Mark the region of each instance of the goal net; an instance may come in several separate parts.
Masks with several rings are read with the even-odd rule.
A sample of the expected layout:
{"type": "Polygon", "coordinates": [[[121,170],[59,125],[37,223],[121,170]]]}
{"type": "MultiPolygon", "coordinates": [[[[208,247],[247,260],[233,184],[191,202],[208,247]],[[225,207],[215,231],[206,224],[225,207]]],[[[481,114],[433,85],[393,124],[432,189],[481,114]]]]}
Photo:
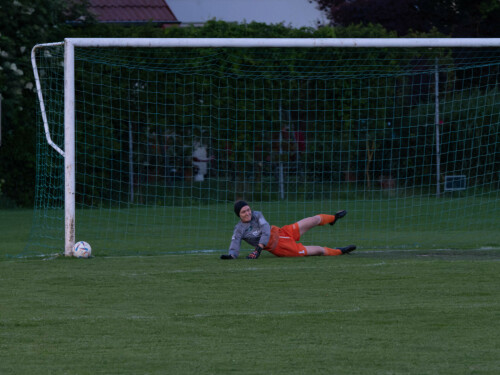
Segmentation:
{"type": "Polygon", "coordinates": [[[64,43],[35,46],[33,58],[40,85],[37,124],[37,165],[35,219],[27,252],[59,252],[65,248],[65,237],[90,242],[96,254],[148,254],[227,250],[237,218],[233,211],[234,200],[245,199],[254,210],[262,211],[270,224],[282,226],[316,214],[346,209],[349,213],[338,225],[313,229],[301,239],[302,243],[335,247],[353,243],[362,248],[476,248],[499,245],[499,197],[500,47],[426,46],[419,47],[409,44],[406,48],[386,46],[361,47],[356,42],[339,47],[318,43],[297,47],[280,44],[261,47],[223,44],[202,46],[179,45],[167,49],[156,39],[157,46],[134,46],[134,39],[118,47],[75,45],[69,63],[74,71],[74,89],[67,81],[65,106],[64,43]],[[69,171],[64,159],[74,152],[74,186],[65,174],[69,171]],[[74,199],[74,220],[68,227],[66,203],[68,195],[74,199]],[[65,118],[74,118],[74,142],[69,133],[65,118]]]}

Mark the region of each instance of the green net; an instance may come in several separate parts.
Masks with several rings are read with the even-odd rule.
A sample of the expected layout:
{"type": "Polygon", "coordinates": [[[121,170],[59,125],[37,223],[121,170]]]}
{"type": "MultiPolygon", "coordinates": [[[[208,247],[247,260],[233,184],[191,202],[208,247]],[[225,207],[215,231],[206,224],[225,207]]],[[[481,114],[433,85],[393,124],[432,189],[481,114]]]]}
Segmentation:
{"type": "MultiPolygon", "coordinates": [[[[348,209],[348,216],[336,226],[315,228],[300,239],[302,243],[333,247],[353,243],[363,248],[475,248],[499,246],[499,197],[500,49],[473,49],[263,48],[259,49],[75,48],[76,94],[76,239],[90,242],[96,254],[152,254],[191,251],[226,251],[237,219],[232,210],[235,199],[246,199],[254,210],[262,211],[270,224],[282,226],[316,214],[348,209]]],[[[37,169],[35,219],[27,252],[61,252],[64,247],[64,158],[46,143],[42,120],[38,115],[37,169]]],[[[63,145],[64,133],[63,110],[64,102],[63,47],[40,48],[36,56],[51,135],[56,144],[63,145]]]]}

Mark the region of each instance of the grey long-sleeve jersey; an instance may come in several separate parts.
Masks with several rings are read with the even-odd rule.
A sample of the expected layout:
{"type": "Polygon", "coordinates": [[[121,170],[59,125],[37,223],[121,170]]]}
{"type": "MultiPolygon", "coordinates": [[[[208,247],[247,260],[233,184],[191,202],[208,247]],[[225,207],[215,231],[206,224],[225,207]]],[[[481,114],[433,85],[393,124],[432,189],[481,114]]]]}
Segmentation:
{"type": "Polygon", "coordinates": [[[251,221],[247,223],[240,222],[235,226],[229,250],[229,254],[236,258],[238,257],[241,244],[241,240],[243,240],[254,247],[260,244],[266,245],[269,241],[271,232],[271,228],[261,212],[257,211],[253,211],[251,221]]]}

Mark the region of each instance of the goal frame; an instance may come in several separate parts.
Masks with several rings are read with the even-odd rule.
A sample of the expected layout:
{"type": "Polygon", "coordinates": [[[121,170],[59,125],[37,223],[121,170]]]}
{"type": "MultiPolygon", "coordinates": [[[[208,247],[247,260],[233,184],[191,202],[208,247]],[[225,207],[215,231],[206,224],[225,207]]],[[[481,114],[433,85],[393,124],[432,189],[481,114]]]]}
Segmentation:
{"type": "MultiPolygon", "coordinates": [[[[76,227],[75,216],[75,178],[76,174],[75,163],[75,47],[104,47],[189,48],[323,48],[331,47],[352,48],[440,48],[463,47],[477,48],[492,47],[500,47],[500,38],[330,38],[184,38],[66,38],[63,42],[38,44],[33,47],[31,57],[37,92],[46,139],[50,146],[64,158],[64,186],[65,238],[64,255],[71,256],[75,240],[76,227]],[[62,148],[52,141],[48,124],[35,55],[36,49],[51,46],[64,45],[64,147],[62,148]]],[[[438,137],[438,126],[435,131],[438,137]]]]}

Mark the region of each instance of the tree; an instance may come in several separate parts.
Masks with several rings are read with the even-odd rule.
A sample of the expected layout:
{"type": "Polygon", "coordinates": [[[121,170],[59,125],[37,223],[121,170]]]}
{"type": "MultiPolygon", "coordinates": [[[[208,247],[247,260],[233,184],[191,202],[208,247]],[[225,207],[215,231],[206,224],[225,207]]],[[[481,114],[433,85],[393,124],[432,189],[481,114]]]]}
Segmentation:
{"type": "Polygon", "coordinates": [[[7,196],[18,204],[29,205],[33,203],[33,186],[35,179],[35,108],[34,91],[35,87],[30,58],[31,49],[35,44],[50,41],[61,40],[67,27],[66,21],[76,19],[78,15],[86,14],[85,9],[85,2],[69,2],[61,0],[15,0],[7,5],[0,5],[0,80],[0,94],[2,98],[2,145],[0,149],[0,179],[5,181],[2,186],[4,204],[7,196]]]}
{"type": "Polygon", "coordinates": [[[397,32],[399,36],[407,35],[410,31],[429,32],[434,28],[444,34],[456,37],[496,37],[500,29],[497,22],[500,17],[500,0],[480,0],[476,1],[464,0],[314,0],[319,4],[319,9],[325,11],[333,26],[346,26],[352,24],[380,24],[388,30],[397,32]]]}

